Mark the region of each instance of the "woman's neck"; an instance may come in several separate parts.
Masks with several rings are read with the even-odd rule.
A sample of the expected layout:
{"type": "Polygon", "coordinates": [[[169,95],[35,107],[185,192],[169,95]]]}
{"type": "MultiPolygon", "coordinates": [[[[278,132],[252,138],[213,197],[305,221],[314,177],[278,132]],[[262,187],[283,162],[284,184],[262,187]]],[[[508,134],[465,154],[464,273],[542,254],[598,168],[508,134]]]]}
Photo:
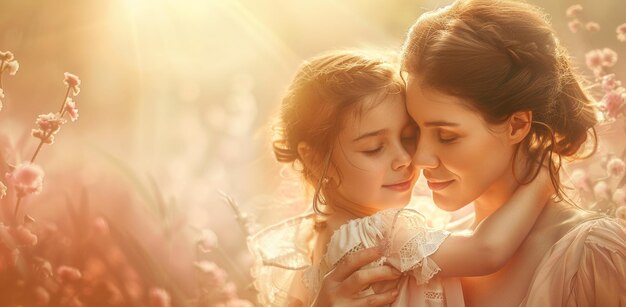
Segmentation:
{"type": "Polygon", "coordinates": [[[515,179],[513,175],[509,173],[504,175],[487,189],[479,198],[474,201],[475,220],[474,223],[473,228],[477,226],[484,219],[492,214],[504,204],[510,200],[515,191],[519,186],[519,182],[515,179]]]}

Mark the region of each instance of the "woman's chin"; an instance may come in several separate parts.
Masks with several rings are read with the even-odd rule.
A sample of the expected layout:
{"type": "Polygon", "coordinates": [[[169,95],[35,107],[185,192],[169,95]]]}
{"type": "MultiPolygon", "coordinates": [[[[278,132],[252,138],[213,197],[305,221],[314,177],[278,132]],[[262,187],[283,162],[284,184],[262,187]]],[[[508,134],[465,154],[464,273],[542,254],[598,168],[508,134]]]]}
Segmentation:
{"type": "Polygon", "coordinates": [[[444,195],[442,195],[437,193],[433,193],[433,200],[436,206],[441,209],[447,211],[451,212],[456,211],[466,206],[469,203],[462,202],[458,200],[449,198],[444,195]]]}

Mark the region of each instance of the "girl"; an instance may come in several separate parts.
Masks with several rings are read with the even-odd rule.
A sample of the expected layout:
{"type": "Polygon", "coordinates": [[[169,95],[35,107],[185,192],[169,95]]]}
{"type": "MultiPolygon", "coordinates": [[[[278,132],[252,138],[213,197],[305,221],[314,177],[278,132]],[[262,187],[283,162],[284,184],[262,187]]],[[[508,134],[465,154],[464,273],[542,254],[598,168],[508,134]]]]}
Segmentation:
{"type": "MultiPolygon", "coordinates": [[[[471,235],[451,234],[445,230],[428,228],[426,219],[414,210],[403,208],[409,203],[418,172],[411,161],[419,136],[414,123],[406,112],[404,84],[392,62],[375,55],[360,52],[338,51],[315,58],[302,65],[283,99],[278,136],[273,145],[276,157],[281,162],[299,164],[305,181],[314,189],[312,213],[308,213],[271,226],[250,238],[249,247],[259,262],[253,270],[260,304],[278,306],[308,306],[314,303],[321,306],[326,302],[313,300],[320,290],[322,278],[347,256],[362,249],[379,246],[383,256],[352,277],[355,295],[348,301],[333,303],[360,304],[374,304],[395,302],[395,306],[419,305],[440,306],[462,306],[463,301],[459,280],[451,277],[488,274],[498,269],[521,243],[552,192],[547,175],[542,176],[531,185],[522,187],[511,200],[490,218],[484,220],[471,235]],[[374,276],[375,279],[399,278],[399,289],[389,294],[375,294],[372,288],[360,286],[370,268],[380,267],[385,263],[399,271],[398,275],[374,276]]],[[[444,188],[445,183],[430,181],[431,188],[444,188]]]]}
{"type": "MultiPolygon", "coordinates": [[[[542,161],[549,163],[550,178],[556,191],[562,193],[564,188],[559,177],[560,160],[576,158],[595,146],[584,146],[596,123],[594,102],[587,94],[570,62],[569,56],[556,37],[544,13],[536,7],[520,1],[494,0],[459,0],[444,8],[422,15],[410,29],[403,51],[402,67],[407,76],[407,109],[421,130],[414,160],[429,182],[440,183],[433,188],[434,203],[446,210],[457,210],[470,202],[474,202],[475,222],[470,228],[495,216],[501,208],[517,198],[515,189],[535,176],[542,161]],[[521,142],[512,144],[510,130],[522,136],[521,142]]],[[[548,203],[524,241],[504,266],[491,275],[461,278],[466,305],[474,306],[626,306],[626,223],[621,220],[581,210],[576,202],[556,199],[548,203]]],[[[339,281],[328,279],[321,284],[333,284],[335,288],[348,289],[351,282],[344,279],[339,281]]],[[[349,276],[354,267],[340,265],[337,269],[349,276]]],[[[339,300],[341,295],[332,294],[330,300],[339,300]]],[[[510,227],[502,227],[500,231],[510,231],[510,227]]]]}

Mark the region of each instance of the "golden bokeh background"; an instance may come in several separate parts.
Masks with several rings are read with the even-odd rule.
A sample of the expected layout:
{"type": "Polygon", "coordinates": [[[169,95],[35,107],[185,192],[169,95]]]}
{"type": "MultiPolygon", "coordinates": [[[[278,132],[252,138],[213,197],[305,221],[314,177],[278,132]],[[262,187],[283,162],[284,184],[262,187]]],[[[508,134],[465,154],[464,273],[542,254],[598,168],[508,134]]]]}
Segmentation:
{"type": "MultiPolygon", "coordinates": [[[[258,0],[0,0],[0,51],[13,51],[21,66],[15,76],[3,75],[4,108],[0,113],[0,127],[7,165],[0,167],[4,173],[11,164],[29,158],[38,142],[29,135],[37,115],[58,110],[64,94],[63,73],[69,71],[82,79],[81,94],[75,98],[80,112],[79,121],[63,126],[53,146],[45,146],[37,162],[46,170],[43,194],[26,198],[24,210],[40,222],[57,220],[67,213],[66,202],[81,203],[89,199],[92,212],[145,240],[146,246],[159,246],[157,253],[182,280],[194,258],[193,243],[199,229],[210,228],[216,233],[223,251],[245,275],[250,263],[245,247],[245,238],[219,191],[230,196],[263,225],[301,210],[300,190],[273,159],[270,148],[271,120],[277,109],[282,93],[299,64],[306,58],[327,50],[339,48],[367,48],[398,51],[409,25],[422,13],[448,3],[434,0],[410,1],[322,0],[318,1],[258,0]],[[166,246],[159,236],[173,229],[182,233],[166,246]],[[144,204],[158,201],[157,193],[162,196],[162,207],[144,204]]],[[[570,51],[581,71],[592,80],[592,74],[584,65],[584,53],[592,49],[609,47],[626,58],[626,43],[617,42],[615,28],[626,21],[626,2],[620,0],[550,1],[533,0],[548,13],[559,38],[570,51]],[[585,20],[599,22],[602,31],[573,33],[568,30],[565,9],[575,3],[583,4],[585,20]]],[[[619,78],[625,78],[626,61],[621,58],[613,69],[619,78]]],[[[2,202],[5,218],[13,211],[10,197],[2,202]]],[[[237,280],[238,288],[245,289],[245,281],[237,280]]]]}

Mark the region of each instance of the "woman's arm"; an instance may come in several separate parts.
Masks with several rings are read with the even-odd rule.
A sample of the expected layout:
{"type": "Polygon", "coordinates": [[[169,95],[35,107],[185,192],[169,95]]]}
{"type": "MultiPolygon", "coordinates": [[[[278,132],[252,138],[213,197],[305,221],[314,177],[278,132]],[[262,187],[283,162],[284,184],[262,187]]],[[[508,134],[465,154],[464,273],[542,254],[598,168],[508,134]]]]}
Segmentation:
{"type": "Polygon", "coordinates": [[[431,257],[441,269],[440,276],[464,276],[487,275],[500,269],[514,253],[533,227],[536,220],[554,191],[547,170],[543,169],[531,184],[520,186],[509,201],[490,216],[484,219],[475,230],[473,234],[464,236],[453,234],[445,240],[439,248],[431,257]]]}

